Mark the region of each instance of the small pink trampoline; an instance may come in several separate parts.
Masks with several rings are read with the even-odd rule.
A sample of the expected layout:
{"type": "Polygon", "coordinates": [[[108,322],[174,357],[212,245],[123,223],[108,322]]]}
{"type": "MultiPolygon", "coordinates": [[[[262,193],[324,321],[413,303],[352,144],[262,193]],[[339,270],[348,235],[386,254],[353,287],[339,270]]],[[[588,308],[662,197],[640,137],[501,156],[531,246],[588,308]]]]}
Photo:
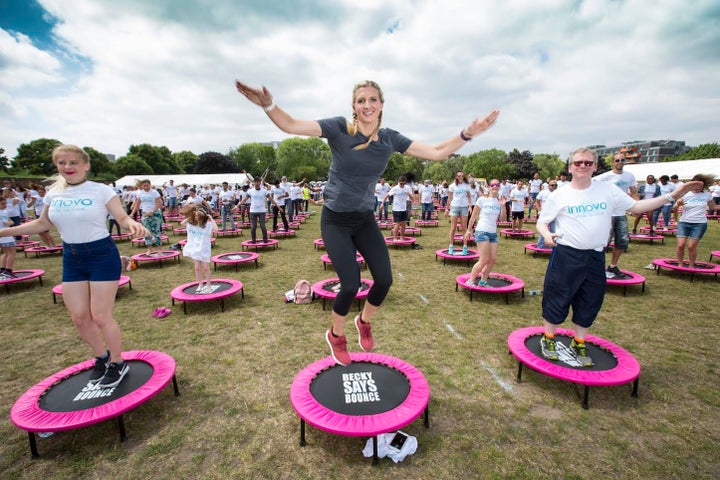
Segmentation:
{"type": "Polygon", "coordinates": [[[385,236],[385,243],[390,246],[403,247],[411,246],[416,243],[416,239],[413,237],[405,236],[395,239],[391,236],[385,236]]]}
{"type": "Polygon", "coordinates": [[[395,224],[394,222],[388,221],[382,221],[378,222],[379,229],[391,229],[395,224]]]}
{"type": "Polygon", "coordinates": [[[440,225],[439,224],[438,220],[416,220],[415,222],[415,226],[418,227],[437,227],[440,225]]]}
{"type": "Polygon", "coordinates": [[[49,254],[62,253],[63,245],[47,246],[40,245],[40,246],[31,247],[23,249],[26,259],[28,253],[35,253],[36,257],[40,257],[41,254],[49,254]]]}
{"type": "MultiPolygon", "coordinates": [[[[312,286],[313,296],[322,299],[323,309],[324,311],[327,298],[331,300],[335,298],[340,289],[340,282],[339,278],[335,277],[322,280],[317,282],[312,286]]],[[[361,305],[361,301],[368,297],[369,290],[373,284],[373,280],[360,278],[360,287],[355,297],[359,312],[361,305]]]]}
{"type": "Polygon", "coordinates": [[[131,240],[132,236],[132,234],[128,232],[124,233],[122,233],[118,235],[111,235],[111,237],[115,242],[131,240]]]}
{"type": "Polygon", "coordinates": [[[476,285],[470,286],[465,283],[470,276],[470,273],[463,274],[456,277],[456,282],[455,289],[457,292],[459,287],[466,289],[469,293],[470,300],[472,302],[473,292],[477,292],[493,294],[504,294],[506,303],[509,304],[509,294],[513,292],[521,291],[522,298],[524,298],[524,283],[520,278],[505,274],[491,272],[488,277],[488,285],[484,286],[476,285]]]}
{"type": "Polygon", "coordinates": [[[669,258],[660,258],[652,260],[652,264],[655,265],[656,274],[659,275],[662,268],[683,273],[689,273],[692,282],[697,274],[698,279],[700,275],[713,275],[717,278],[718,273],[720,273],[720,264],[716,264],[708,262],[695,261],[695,268],[690,268],[687,260],[680,264],[677,259],[669,258]]]}
{"type": "Polygon", "coordinates": [[[708,262],[712,262],[713,258],[713,257],[720,258],[720,250],[716,251],[712,251],[710,254],[710,256],[708,262]]]}
{"type": "Polygon", "coordinates": [[[41,244],[37,241],[32,241],[24,240],[22,241],[16,241],[15,246],[17,250],[22,251],[26,248],[30,248],[39,246],[41,244]]]}
{"type": "Polygon", "coordinates": [[[319,250],[321,248],[325,248],[324,242],[322,238],[321,238],[314,240],[313,244],[315,248],[315,249],[319,250]]]}
{"type": "Polygon", "coordinates": [[[184,314],[187,314],[187,302],[206,302],[219,300],[221,305],[221,311],[225,311],[224,299],[240,292],[244,300],[244,292],[242,282],[232,279],[211,279],[211,285],[212,293],[197,293],[198,282],[196,281],[181,285],[173,289],[170,293],[173,306],[176,300],[183,302],[183,308],[184,314]]]}
{"type": "MultiPolygon", "coordinates": [[[[675,235],[678,229],[674,228],[655,228],[653,230],[656,235],[658,234],[663,235],[675,235]]],[[[651,228],[649,227],[651,226],[642,226],[644,227],[640,227],[639,231],[642,233],[649,233],[651,228]]]]}
{"type": "Polygon", "coordinates": [[[517,231],[511,229],[505,228],[507,229],[501,229],[500,232],[502,234],[507,238],[534,238],[535,232],[531,230],[524,229],[517,231]]]}
{"type": "MultiPolygon", "coordinates": [[[[53,300],[53,304],[57,304],[57,296],[63,294],[62,285],[63,284],[59,284],[55,286],[51,289],[53,300]]],[[[121,275],[118,281],[118,288],[123,286],[128,285],[130,290],[132,290],[132,285],[130,277],[125,275],[121,275]]]]}
{"type": "Polygon", "coordinates": [[[306,446],[305,423],[332,434],[348,436],[373,436],[373,464],[377,464],[377,435],[393,431],[406,426],[424,414],[424,426],[429,428],[429,385],[422,373],[411,364],[393,357],[372,353],[351,353],[352,364],[341,367],[329,356],[312,364],[300,371],[293,380],[290,390],[290,398],[293,408],[300,418],[300,446],[306,446]]]}
{"type": "Polygon", "coordinates": [[[242,264],[247,264],[254,262],[256,269],[258,266],[258,262],[259,254],[254,252],[231,252],[229,253],[225,253],[211,257],[211,260],[214,264],[214,270],[217,270],[218,264],[223,265],[234,265],[237,272],[238,266],[242,264]]]}
{"type": "Polygon", "coordinates": [[[234,228],[236,229],[232,229],[218,230],[215,234],[219,237],[224,237],[228,236],[233,237],[242,235],[242,230],[238,228],[234,228]]]}
{"type": "Polygon", "coordinates": [[[538,247],[537,243],[530,243],[524,245],[524,253],[527,253],[528,251],[532,252],[534,258],[539,254],[552,254],[553,249],[548,247],[538,247]]]}
{"type": "Polygon", "coordinates": [[[441,258],[443,262],[443,265],[445,265],[446,261],[465,261],[469,267],[471,262],[479,258],[479,254],[477,250],[468,249],[467,254],[462,254],[462,248],[454,249],[453,253],[449,253],[449,250],[447,248],[443,249],[436,250],[435,255],[435,259],[441,258]]]}
{"type": "Polygon", "coordinates": [[[642,289],[641,290],[643,294],[645,291],[645,284],[646,280],[644,276],[634,272],[626,270],[621,270],[622,273],[630,278],[607,278],[606,281],[608,286],[623,286],[623,295],[626,296],[628,286],[635,285],[641,285],[642,289]]]}
{"type": "MultiPolygon", "coordinates": [[[[146,246],[145,239],[145,237],[141,237],[137,238],[133,238],[130,243],[134,245],[137,247],[142,247],[146,246]]],[[[169,237],[166,235],[160,235],[161,242],[164,243],[169,243],[169,237]]]]}
{"type": "Polygon", "coordinates": [[[640,365],[631,354],[619,346],[601,338],[591,335],[586,336],[586,346],[588,354],[593,360],[594,365],[590,367],[582,367],[577,361],[569,346],[574,333],[567,329],[557,329],[555,338],[559,357],[559,361],[550,361],[543,358],[540,352],[540,339],[544,332],[544,327],[527,327],[513,331],[508,338],[509,351],[518,359],[517,382],[520,384],[523,364],[544,375],[585,386],[582,407],[588,410],[589,386],[616,386],[633,382],[632,396],[637,398],[640,372],[640,365]]]}
{"type": "Polygon", "coordinates": [[[256,252],[260,249],[275,249],[279,248],[279,241],[276,239],[268,239],[267,241],[259,240],[254,241],[250,240],[243,241],[241,244],[243,250],[247,250],[254,249],[256,252]]]}
{"type": "Polygon", "coordinates": [[[268,236],[272,238],[273,237],[277,238],[278,237],[291,237],[296,235],[296,231],[292,228],[287,230],[268,230],[268,236]]]}
{"type": "Polygon", "coordinates": [[[406,235],[415,236],[420,236],[422,235],[422,231],[420,228],[414,227],[406,227],[404,231],[406,235]]]}
{"type": "Polygon", "coordinates": [[[15,283],[23,282],[32,280],[36,278],[39,280],[40,286],[43,286],[42,277],[45,273],[45,271],[40,269],[34,269],[30,270],[14,270],[13,273],[17,278],[10,278],[0,277],[0,285],[5,285],[6,293],[10,293],[9,285],[15,283]]]}
{"type": "Polygon", "coordinates": [[[664,236],[655,234],[651,235],[648,233],[642,233],[638,234],[629,234],[631,241],[642,242],[647,242],[652,244],[657,241],[664,245],[664,236]]]}
{"type": "MultiPolygon", "coordinates": [[[[332,264],[329,254],[324,254],[320,256],[320,260],[322,261],[324,270],[327,270],[327,266],[332,264]]],[[[361,269],[363,265],[365,261],[363,256],[356,252],[356,262],[361,269]]]]}
{"type": "Polygon", "coordinates": [[[91,425],[117,417],[122,442],[127,438],[122,415],[149,400],[172,381],[175,395],[179,395],[175,373],[175,360],[165,353],[154,351],[129,351],[122,353],[122,358],[128,363],[130,368],[125,378],[117,387],[101,389],[89,383],[89,374],[94,365],[94,358],[67,368],[49,377],[27,390],[15,403],[10,412],[11,421],[19,428],[28,432],[31,452],[33,459],[39,457],[34,432],[54,432],[70,430],[91,425]]]}
{"type": "Polygon", "coordinates": [[[143,262],[158,262],[161,268],[163,260],[168,260],[175,259],[177,263],[181,263],[181,252],[178,250],[162,250],[164,251],[149,254],[145,253],[137,254],[130,257],[139,265],[143,262]]]}

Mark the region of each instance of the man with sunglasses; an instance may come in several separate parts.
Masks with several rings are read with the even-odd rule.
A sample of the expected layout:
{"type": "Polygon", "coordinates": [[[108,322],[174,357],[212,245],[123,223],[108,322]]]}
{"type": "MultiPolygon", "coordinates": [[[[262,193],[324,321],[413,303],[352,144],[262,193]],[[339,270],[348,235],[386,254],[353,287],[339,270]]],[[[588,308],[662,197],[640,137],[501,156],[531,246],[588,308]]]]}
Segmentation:
{"type": "Polygon", "coordinates": [[[554,337],[556,327],[565,321],[572,305],[573,311],[574,337],[570,345],[578,365],[588,367],[594,364],[587,354],[585,344],[586,335],[602,306],[606,287],[604,250],[607,244],[607,235],[615,211],[628,211],[637,214],[656,209],[664,203],[681,197],[692,188],[698,187],[703,182],[691,182],[665,196],[638,201],[608,182],[594,182],[592,176],[597,170],[597,152],[586,147],[573,152],[570,157],[571,182],[548,197],[543,206],[537,225],[537,231],[543,236],[546,245],[555,247],[547,267],[543,289],[542,312],[545,330],[540,342],[542,357],[551,360],[559,360],[554,337]],[[552,233],[548,227],[551,221],[556,221],[556,233],[552,233]]]}
{"type": "MultiPolygon", "coordinates": [[[[608,242],[613,241],[613,246],[611,259],[606,271],[606,278],[628,279],[629,276],[621,272],[618,266],[619,260],[622,253],[626,252],[630,241],[627,215],[624,208],[618,206],[612,215],[612,224],[608,242]]],[[[637,187],[637,182],[635,176],[630,172],[624,171],[625,159],[624,155],[620,152],[616,152],[613,159],[613,170],[596,177],[596,180],[613,183],[634,200],[638,200],[637,187]]]]}

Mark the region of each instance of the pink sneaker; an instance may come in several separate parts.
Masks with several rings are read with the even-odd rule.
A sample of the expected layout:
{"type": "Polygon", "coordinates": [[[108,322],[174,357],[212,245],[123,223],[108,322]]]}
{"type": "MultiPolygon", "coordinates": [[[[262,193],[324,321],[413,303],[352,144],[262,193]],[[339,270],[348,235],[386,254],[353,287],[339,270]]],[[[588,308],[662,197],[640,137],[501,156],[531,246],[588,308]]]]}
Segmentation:
{"type": "Polygon", "coordinates": [[[371,329],[371,323],[364,323],[360,321],[360,317],[359,315],[354,318],[354,323],[358,332],[358,342],[362,350],[368,352],[372,350],[374,345],[371,329]]]}
{"type": "Polygon", "coordinates": [[[331,330],[327,330],[325,336],[326,341],[331,349],[331,354],[336,363],[343,366],[347,366],[351,363],[351,359],[347,349],[347,341],[345,336],[336,337],[332,334],[331,330]]]}

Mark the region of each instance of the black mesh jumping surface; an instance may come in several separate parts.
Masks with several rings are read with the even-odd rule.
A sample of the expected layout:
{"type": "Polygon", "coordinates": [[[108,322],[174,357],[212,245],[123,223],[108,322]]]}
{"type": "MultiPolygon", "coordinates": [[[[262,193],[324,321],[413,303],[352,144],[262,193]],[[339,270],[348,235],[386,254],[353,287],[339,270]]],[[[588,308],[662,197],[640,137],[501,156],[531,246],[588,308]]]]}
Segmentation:
{"type": "Polygon", "coordinates": [[[501,278],[493,277],[489,277],[487,281],[488,285],[495,288],[506,287],[512,284],[512,282],[508,280],[501,278]]]}
{"type": "MultiPolygon", "coordinates": [[[[328,292],[336,294],[340,291],[340,280],[328,282],[322,285],[322,289],[328,292]]],[[[361,280],[359,292],[367,291],[371,286],[363,280],[361,280]]]]}
{"type": "Polygon", "coordinates": [[[334,412],[346,415],[374,415],[389,411],[401,405],[408,397],[410,390],[410,384],[408,379],[402,372],[388,365],[361,361],[352,363],[346,367],[335,365],[318,373],[310,385],[310,392],[317,402],[334,412]]]}
{"type": "Polygon", "coordinates": [[[248,259],[253,257],[254,256],[250,253],[235,253],[231,254],[221,255],[218,258],[225,260],[235,261],[248,259]]]}
{"type": "Polygon", "coordinates": [[[131,393],[143,385],[152,377],[154,370],[149,363],[139,360],[126,361],[130,369],[120,384],[116,387],[108,389],[100,389],[89,383],[89,376],[92,369],[84,370],[63,380],[47,389],[39,398],[38,404],[41,409],[52,412],[71,412],[93,408],[108,403],[131,393]]]}

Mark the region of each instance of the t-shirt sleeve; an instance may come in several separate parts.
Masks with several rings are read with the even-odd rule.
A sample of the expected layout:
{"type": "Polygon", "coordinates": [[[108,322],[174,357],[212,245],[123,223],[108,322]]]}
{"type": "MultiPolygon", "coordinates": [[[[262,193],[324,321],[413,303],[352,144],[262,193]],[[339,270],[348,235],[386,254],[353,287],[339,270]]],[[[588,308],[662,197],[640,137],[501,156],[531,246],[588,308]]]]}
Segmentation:
{"type": "Polygon", "coordinates": [[[321,130],[321,137],[329,139],[335,138],[340,134],[347,134],[347,122],[345,118],[341,116],[337,116],[318,120],[321,130]]]}
{"type": "Polygon", "coordinates": [[[412,140],[398,132],[394,130],[390,129],[384,129],[388,139],[394,150],[400,153],[404,154],[411,144],[412,140]]]}
{"type": "Polygon", "coordinates": [[[110,200],[116,196],[116,194],[112,188],[106,185],[102,184],[99,186],[101,187],[98,193],[100,198],[103,202],[104,205],[107,205],[110,200]]]}

